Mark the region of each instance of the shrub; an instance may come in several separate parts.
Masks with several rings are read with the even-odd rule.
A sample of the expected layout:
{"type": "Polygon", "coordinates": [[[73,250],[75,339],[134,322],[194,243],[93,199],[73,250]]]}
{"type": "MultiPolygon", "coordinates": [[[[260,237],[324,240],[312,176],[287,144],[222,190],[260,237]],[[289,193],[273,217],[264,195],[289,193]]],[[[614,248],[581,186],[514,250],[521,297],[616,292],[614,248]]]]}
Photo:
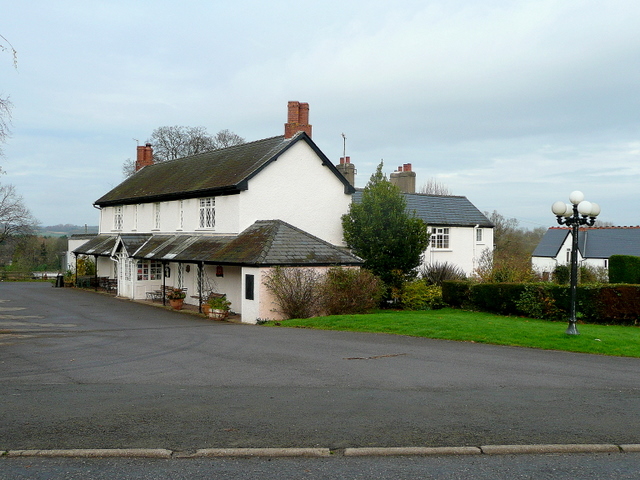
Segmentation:
{"type": "Polygon", "coordinates": [[[429,285],[433,285],[442,286],[443,281],[457,280],[459,281],[466,280],[466,276],[463,270],[456,265],[446,262],[443,263],[439,262],[424,264],[420,271],[420,277],[429,285]]]}
{"type": "Polygon", "coordinates": [[[470,293],[470,300],[472,304],[480,310],[506,315],[511,315],[518,314],[518,308],[516,304],[524,290],[525,284],[519,283],[492,283],[490,284],[476,284],[471,286],[470,293]]]}
{"type": "Polygon", "coordinates": [[[570,283],[571,271],[569,265],[557,265],[553,273],[553,281],[560,285],[566,285],[570,283]]]}
{"type": "Polygon", "coordinates": [[[77,259],[77,275],[82,276],[95,275],[96,271],[96,266],[94,261],[90,258],[81,254],[77,259]]]}
{"type": "Polygon", "coordinates": [[[553,290],[551,286],[547,284],[526,284],[519,298],[516,302],[516,306],[523,315],[533,318],[546,319],[550,319],[554,320],[563,318],[565,312],[556,305],[556,299],[553,294],[553,290]]]}
{"type": "Polygon", "coordinates": [[[324,279],[322,298],[323,311],[328,315],[343,314],[358,314],[365,313],[378,306],[382,297],[384,290],[381,280],[368,270],[360,269],[334,267],[328,270],[324,279]]]}
{"type": "Polygon", "coordinates": [[[640,284],[640,257],[625,255],[612,255],[609,259],[609,281],[612,283],[617,283],[640,284]]]}
{"type": "Polygon", "coordinates": [[[445,304],[442,298],[442,287],[435,285],[428,285],[422,280],[416,280],[411,282],[407,282],[404,286],[401,297],[402,303],[405,309],[412,310],[428,310],[442,308],[445,304]]]}
{"type": "Polygon", "coordinates": [[[292,268],[276,267],[264,276],[263,281],[266,288],[275,296],[277,307],[276,311],[288,318],[307,318],[316,316],[320,313],[322,296],[321,287],[321,274],[316,270],[308,268],[292,268]]]}
{"type": "Polygon", "coordinates": [[[442,293],[443,301],[450,306],[460,308],[467,307],[470,303],[470,295],[471,283],[466,281],[444,281],[442,285],[442,293]]]}

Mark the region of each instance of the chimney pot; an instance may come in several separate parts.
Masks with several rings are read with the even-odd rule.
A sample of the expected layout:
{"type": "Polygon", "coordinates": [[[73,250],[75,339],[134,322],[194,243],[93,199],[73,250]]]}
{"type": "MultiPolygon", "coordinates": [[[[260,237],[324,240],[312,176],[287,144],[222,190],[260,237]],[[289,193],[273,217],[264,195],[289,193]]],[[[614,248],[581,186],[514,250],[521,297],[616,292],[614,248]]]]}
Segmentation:
{"type": "Polygon", "coordinates": [[[146,143],[145,146],[137,146],[137,157],[135,167],[136,172],[145,167],[153,164],[153,151],[152,147],[150,143],[146,143]]]}
{"type": "Polygon", "coordinates": [[[288,101],[288,121],[285,125],[285,133],[284,135],[286,139],[292,138],[297,132],[302,131],[311,137],[312,127],[309,123],[309,103],[301,103],[297,101],[288,101]]]}

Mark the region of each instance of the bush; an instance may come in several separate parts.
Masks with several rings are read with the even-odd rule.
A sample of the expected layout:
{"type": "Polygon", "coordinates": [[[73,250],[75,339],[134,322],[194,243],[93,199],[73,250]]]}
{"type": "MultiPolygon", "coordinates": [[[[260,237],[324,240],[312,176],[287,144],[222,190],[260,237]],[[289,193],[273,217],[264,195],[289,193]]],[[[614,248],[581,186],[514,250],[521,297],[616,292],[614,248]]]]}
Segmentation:
{"type": "Polygon", "coordinates": [[[470,303],[470,297],[471,283],[466,281],[444,281],[442,285],[442,296],[445,303],[453,307],[462,308],[467,307],[470,303]]]}
{"type": "Polygon", "coordinates": [[[320,283],[320,274],[317,270],[309,268],[292,268],[276,267],[263,277],[264,286],[275,296],[278,307],[277,312],[288,318],[306,318],[317,316],[320,312],[322,295],[320,283]]]}
{"type": "Polygon", "coordinates": [[[420,277],[425,281],[427,285],[433,285],[442,286],[443,281],[449,281],[454,280],[461,281],[466,280],[466,276],[463,270],[456,265],[446,262],[443,263],[439,262],[424,264],[420,271],[420,277]]]}
{"type": "Polygon", "coordinates": [[[407,282],[404,286],[401,298],[402,303],[405,309],[412,310],[429,310],[441,308],[445,306],[442,296],[442,287],[435,285],[427,285],[424,280],[416,280],[411,282],[407,282]]]}
{"type": "Polygon", "coordinates": [[[384,290],[381,280],[368,270],[360,269],[334,267],[328,270],[324,279],[322,298],[323,311],[328,315],[345,314],[360,314],[365,313],[377,307],[382,297],[384,290]]]}
{"type": "Polygon", "coordinates": [[[569,265],[557,265],[553,273],[553,280],[556,284],[563,285],[567,285],[570,283],[571,271],[569,265]]]}
{"type": "Polygon", "coordinates": [[[275,296],[278,309],[274,310],[288,318],[307,318],[320,315],[353,314],[365,313],[378,306],[384,290],[382,281],[368,270],[362,269],[352,269],[336,267],[329,269],[325,274],[315,269],[303,268],[276,267],[264,277],[264,283],[267,289],[275,296]]]}
{"type": "Polygon", "coordinates": [[[556,299],[554,295],[554,287],[548,284],[526,284],[520,296],[516,302],[516,306],[520,313],[528,317],[542,319],[558,320],[565,316],[565,312],[556,305],[556,299]]]}
{"type": "Polygon", "coordinates": [[[491,284],[478,284],[472,285],[470,292],[470,300],[473,306],[481,310],[506,315],[518,315],[518,308],[516,304],[524,290],[525,284],[519,283],[493,283],[491,284]]]}
{"type": "Polygon", "coordinates": [[[612,255],[609,259],[609,282],[614,283],[640,284],[640,257],[625,255],[612,255]]]}

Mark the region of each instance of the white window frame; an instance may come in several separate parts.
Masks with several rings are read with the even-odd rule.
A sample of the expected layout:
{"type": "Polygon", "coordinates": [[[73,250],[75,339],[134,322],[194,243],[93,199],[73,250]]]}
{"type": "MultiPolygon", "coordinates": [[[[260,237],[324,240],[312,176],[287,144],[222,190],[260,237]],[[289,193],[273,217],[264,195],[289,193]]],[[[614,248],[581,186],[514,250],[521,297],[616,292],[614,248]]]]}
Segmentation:
{"type": "Polygon", "coordinates": [[[157,202],[153,204],[154,206],[154,230],[160,230],[161,222],[161,211],[160,204],[161,203],[157,202]]]}
{"type": "Polygon", "coordinates": [[[123,227],[123,206],[118,206],[114,207],[114,224],[113,226],[115,231],[121,231],[123,227]]]}
{"type": "Polygon", "coordinates": [[[184,228],[184,201],[180,199],[179,204],[179,221],[178,230],[183,230],[184,228]]]}
{"type": "Polygon", "coordinates": [[[204,198],[199,198],[199,228],[202,229],[210,229],[210,230],[215,228],[215,197],[208,197],[204,198]]]}
{"type": "Polygon", "coordinates": [[[483,229],[481,228],[477,228],[476,231],[476,243],[482,243],[483,241],[483,229]]]}
{"type": "Polygon", "coordinates": [[[450,229],[447,227],[432,227],[431,238],[431,244],[433,249],[438,250],[445,250],[450,249],[450,229]]]}
{"type": "Polygon", "coordinates": [[[136,265],[136,277],[138,281],[155,280],[162,280],[162,262],[159,260],[137,260],[136,265]]]}

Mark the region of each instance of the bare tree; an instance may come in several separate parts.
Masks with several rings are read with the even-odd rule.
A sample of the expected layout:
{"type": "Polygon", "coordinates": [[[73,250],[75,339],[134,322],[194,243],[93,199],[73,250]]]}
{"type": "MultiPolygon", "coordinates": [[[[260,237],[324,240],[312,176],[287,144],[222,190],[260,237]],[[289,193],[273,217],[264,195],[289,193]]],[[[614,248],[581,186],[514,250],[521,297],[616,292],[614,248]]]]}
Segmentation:
{"type": "Polygon", "coordinates": [[[212,136],[202,127],[164,126],[154,130],[148,142],[152,144],[154,148],[154,162],[160,162],[197,154],[233,145],[244,143],[244,139],[233,133],[228,130],[223,130],[212,136]]]}
{"type": "Polygon", "coordinates": [[[217,149],[224,148],[241,144],[245,143],[245,139],[227,129],[219,131],[213,138],[217,149]]]}
{"type": "MultiPolygon", "coordinates": [[[[0,96],[0,144],[5,142],[10,133],[9,124],[10,126],[12,104],[7,95],[6,97],[0,96]]],[[[9,41],[4,36],[0,35],[0,52],[9,51],[12,55],[14,68],[17,68],[17,53],[9,41]]],[[[2,150],[0,147],[0,157],[2,154],[2,150]]]]}
{"type": "MultiPolygon", "coordinates": [[[[153,144],[153,161],[158,163],[174,159],[240,144],[245,142],[244,138],[225,129],[212,136],[207,132],[205,127],[164,126],[155,128],[147,142],[153,144]]],[[[135,173],[135,161],[128,159],[122,165],[123,176],[128,177],[135,173]]]]}
{"type": "Polygon", "coordinates": [[[447,196],[451,196],[452,194],[451,190],[444,184],[440,183],[434,178],[430,178],[422,187],[419,193],[426,194],[447,196]]]}
{"type": "Polygon", "coordinates": [[[22,197],[16,193],[14,185],[0,185],[0,245],[10,237],[16,236],[33,234],[38,223],[26,206],[24,205],[22,197]]]}

